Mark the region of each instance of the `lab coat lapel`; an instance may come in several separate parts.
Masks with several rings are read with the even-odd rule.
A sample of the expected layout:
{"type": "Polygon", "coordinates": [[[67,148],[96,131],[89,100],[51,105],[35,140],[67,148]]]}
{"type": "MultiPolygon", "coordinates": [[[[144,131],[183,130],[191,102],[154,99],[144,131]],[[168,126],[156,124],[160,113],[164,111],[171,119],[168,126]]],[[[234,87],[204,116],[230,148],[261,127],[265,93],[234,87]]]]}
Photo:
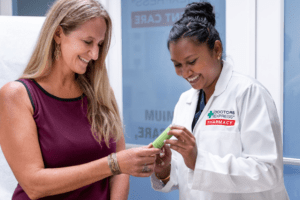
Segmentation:
{"type": "Polygon", "coordinates": [[[186,113],[187,113],[186,119],[187,121],[188,127],[185,127],[191,132],[192,121],[193,121],[197,105],[199,93],[199,90],[196,90],[192,88],[191,90],[192,90],[190,95],[187,99],[186,102],[187,106],[187,110],[188,109],[186,113]]]}

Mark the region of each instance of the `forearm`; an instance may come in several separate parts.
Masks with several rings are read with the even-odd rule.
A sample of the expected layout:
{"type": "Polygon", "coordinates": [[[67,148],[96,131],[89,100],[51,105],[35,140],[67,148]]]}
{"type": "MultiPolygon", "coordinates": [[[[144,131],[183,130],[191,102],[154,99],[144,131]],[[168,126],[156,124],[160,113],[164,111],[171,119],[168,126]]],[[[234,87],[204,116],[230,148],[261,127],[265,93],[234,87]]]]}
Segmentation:
{"type": "Polygon", "coordinates": [[[113,200],[127,200],[129,192],[129,175],[125,174],[121,174],[119,175],[111,176],[110,181],[110,199],[113,200]]]}
{"type": "MultiPolygon", "coordinates": [[[[110,177],[110,199],[113,200],[127,200],[129,192],[129,175],[127,174],[121,174],[119,175],[115,175],[110,177]]],[[[117,143],[116,150],[118,152],[125,150],[125,140],[123,136],[117,143]]],[[[118,156],[117,157],[118,159],[118,156]]]]}
{"type": "Polygon", "coordinates": [[[54,169],[42,169],[38,170],[30,177],[28,177],[27,185],[21,185],[26,192],[31,198],[35,199],[43,197],[48,196],[69,192],[103,179],[112,175],[107,163],[107,159],[105,156],[104,158],[97,160],[84,164],[76,166],[67,167],[54,169]]]}
{"type": "Polygon", "coordinates": [[[172,164],[170,165],[171,169],[170,168],[170,173],[168,176],[170,175],[170,178],[168,178],[168,181],[164,182],[165,181],[161,181],[154,175],[155,174],[151,175],[151,184],[153,189],[157,191],[164,192],[170,192],[178,189],[177,172],[176,162],[173,160],[172,159],[172,164]]]}

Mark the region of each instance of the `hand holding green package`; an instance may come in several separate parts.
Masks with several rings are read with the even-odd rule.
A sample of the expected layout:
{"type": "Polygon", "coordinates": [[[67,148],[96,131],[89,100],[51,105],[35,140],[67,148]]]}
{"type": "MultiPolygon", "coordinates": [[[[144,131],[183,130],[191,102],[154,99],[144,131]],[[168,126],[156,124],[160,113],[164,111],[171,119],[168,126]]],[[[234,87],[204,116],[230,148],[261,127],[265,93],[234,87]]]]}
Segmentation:
{"type": "Polygon", "coordinates": [[[161,148],[164,144],[164,142],[166,139],[170,139],[172,136],[173,135],[168,135],[168,133],[171,129],[170,126],[168,127],[157,137],[153,143],[152,142],[153,147],[157,148],[161,148]]]}

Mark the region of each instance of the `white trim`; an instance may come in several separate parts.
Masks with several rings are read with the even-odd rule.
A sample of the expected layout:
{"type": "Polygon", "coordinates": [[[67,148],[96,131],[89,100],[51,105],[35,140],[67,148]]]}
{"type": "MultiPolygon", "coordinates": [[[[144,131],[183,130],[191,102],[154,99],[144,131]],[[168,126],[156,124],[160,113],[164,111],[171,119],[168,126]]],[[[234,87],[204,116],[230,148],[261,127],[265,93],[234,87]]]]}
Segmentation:
{"type": "Polygon", "coordinates": [[[12,0],[0,0],[0,15],[11,16],[12,16],[12,0]]]}
{"type": "Polygon", "coordinates": [[[272,96],[276,104],[282,128],[283,126],[283,72],[284,56],[283,52],[284,46],[284,0],[265,0],[263,1],[257,1],[257,79],[268,89],[272,96]]]}

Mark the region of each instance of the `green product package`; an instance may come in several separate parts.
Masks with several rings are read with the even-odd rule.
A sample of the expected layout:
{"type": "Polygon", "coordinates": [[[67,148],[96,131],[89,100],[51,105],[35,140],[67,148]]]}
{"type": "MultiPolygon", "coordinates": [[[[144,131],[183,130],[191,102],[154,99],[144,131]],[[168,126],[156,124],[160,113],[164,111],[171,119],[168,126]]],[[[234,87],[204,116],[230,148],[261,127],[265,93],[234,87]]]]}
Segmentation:
{"type": "Polygon", "coordinates": [[[164,140],[169,139],[173,136],[172,135],[168,135],[168,132],[171,130],[169,126],[168,128],[167,128],[162,132],[158,138],[156,138],[156,140],[151,144],[156,148],[161,148],[164,144],[164,140]]]}

